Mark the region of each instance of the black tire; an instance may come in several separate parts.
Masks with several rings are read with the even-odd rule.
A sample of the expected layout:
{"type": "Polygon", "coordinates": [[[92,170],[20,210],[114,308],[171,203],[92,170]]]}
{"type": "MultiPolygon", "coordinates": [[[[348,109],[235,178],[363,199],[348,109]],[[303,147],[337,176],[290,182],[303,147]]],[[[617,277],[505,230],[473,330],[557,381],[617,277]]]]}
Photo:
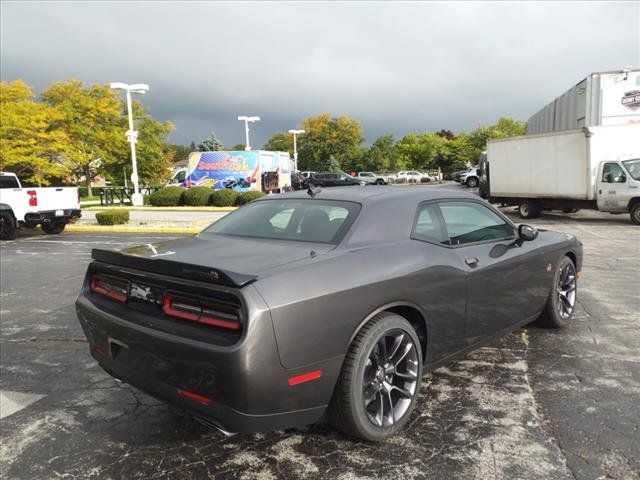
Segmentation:
{"type": "Polygon", "coordinates": [[[576,213],[580,210],[577,208],[565,208],[567,209],[563,209],[563,213],[576,213]]]}
{"type": "Polygon", "coordinates": [[[360,330],[349,349],[328,410],[328,418],[335,428],[351,436],[370,441],[379,441],[395,434],[402,429],[408,420],[416,403],[420,387],[422,372],[422,354],[419,339],[412,325],[403,317],[386,311],[377,315],[360,330]],[[381,350],[385,351],[387,355],[381,355],[381,350]],[[371,409],[376,411],[375,417],[371,409]],[[370,395],[368,399],[364,395],[370,395]]]}
{"type": "Polygon", "coordinates": [[[12,213],[8,211],[2,211],[0,214],[0,240],[11,240],[15,239],[16,235],[16,228],[15,219],[12,213]]]}
{"type": "Polygon", "coordinates": [[[542,326],[550,328],[561,328],[567,325],[573,316],[577,302],[577,278],[575,266],[571,258],[564,256],[558,264],[553,277],[553,282],[550,294],[544,309],[537,322],[542,326]]]}
{"type": "Polygon", "coordinates": [[[640,202],[638,202],[631,206],[629,211],[630,213],[630,218],[633,224],[638,225],[640,225],[640,202]]]}
{"type": "Polygon", "coordinates": [[[466,181],[466,183],[468,187],[473,188],[477,187],[479,183],[478,178],[474,177],[469,177],[466,181]]]}
{"type": "Polygon", "coordinates": [[[540,208],[537,203],[531,200],[524,200],[519,203],[518,208],[518,212],[522,219],[526,219],[537,218],[540,214],[540,208]]]}
{"type": "Polygon", "coordinates": [[[378,185],[383,185],[385,184],[384,180],[380,179],[377,179],[375,183],[378,185]]]}
{"type": "Polygon", "coordinates": [[[41,225],[41,229],[47,234],[58,234],[65,230],[66,224],[66,222],[55,222],[53,223],[44,223],[41,225]]]}

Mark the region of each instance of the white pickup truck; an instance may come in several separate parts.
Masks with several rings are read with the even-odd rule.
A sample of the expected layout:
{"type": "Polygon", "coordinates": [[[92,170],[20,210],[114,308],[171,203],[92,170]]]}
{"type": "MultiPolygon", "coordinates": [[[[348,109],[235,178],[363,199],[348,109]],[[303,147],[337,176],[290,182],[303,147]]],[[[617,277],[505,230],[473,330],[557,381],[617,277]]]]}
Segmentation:
{"type": "Polygon", "coordinates": [[[23,188],[15,174],[11,173],[0,172],[0,240],[7,240],[15,238],[16,230],[21,227],[34,228],[39,225],[46,234],[57,234],[63,231],[67,223],[81,216],[78,191],[77,187],[51,187],[43,188],[29,187],[23,188]]]}

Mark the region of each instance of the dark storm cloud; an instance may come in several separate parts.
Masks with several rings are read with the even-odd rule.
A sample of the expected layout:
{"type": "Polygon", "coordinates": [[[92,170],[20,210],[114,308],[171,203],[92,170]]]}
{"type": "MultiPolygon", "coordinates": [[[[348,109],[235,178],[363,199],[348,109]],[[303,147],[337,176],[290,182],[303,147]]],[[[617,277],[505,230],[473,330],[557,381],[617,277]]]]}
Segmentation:
{"type": "Polygon", "coordinates": [[[333,115],[346,114],[361,120],[369,141],[381,134],[444,128],[468,130],[506,115],[524,119],[590,72],[640,64],[640,3],[631,3],[339,3],[95,3],[18,3],[2,2],[1,12],[2,80],[23,79],[39,90],[55,79],[78,78],[86,82],[147,82],[152,91],[143,99],[156,117],[176,123],[173,141],[185,143],[203,138],[213,128],[227,145],[243,142],[243,127],[236,119],[238,114],[258,114],[263,120],[252,128],[253,145],[261,145],[271,134],[295,127],[302,118],[329,110],[333,115]]]}

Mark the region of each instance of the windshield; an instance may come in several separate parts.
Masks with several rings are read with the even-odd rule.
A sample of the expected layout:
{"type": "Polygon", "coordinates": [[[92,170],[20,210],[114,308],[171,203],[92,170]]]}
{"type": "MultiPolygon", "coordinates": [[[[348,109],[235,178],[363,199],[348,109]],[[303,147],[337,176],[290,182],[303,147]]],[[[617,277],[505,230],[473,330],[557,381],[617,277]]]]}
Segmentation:
{"type": "Polygon", "coordinates": [[[628,160],[622,162],[625,168],[634,180],[640,180],[640,158],[636,159],[628,160]]]}
{"type": "Polygon", "coordinates": [[[202,234],[220,234],[236,236],[337,244],[344,236],[360,210],[360,205],[354,202],[332,201],[323,201],[307,199],[291,199],[279,200],[264,200],[248,204],[219,220],[203,231],[202,234]]]}

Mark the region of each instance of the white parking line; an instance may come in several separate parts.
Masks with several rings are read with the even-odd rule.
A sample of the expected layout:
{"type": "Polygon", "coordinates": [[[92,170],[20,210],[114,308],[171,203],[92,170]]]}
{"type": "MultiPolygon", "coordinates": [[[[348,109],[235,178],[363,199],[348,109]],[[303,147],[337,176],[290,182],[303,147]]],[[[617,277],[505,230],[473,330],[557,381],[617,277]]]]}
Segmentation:
{"type": "Polygon", "coordinates": [[[35,402],[46,396],[45,395],[8,391],[0,391],[0,419],[3,419],[25,408],[35,402]]]}

